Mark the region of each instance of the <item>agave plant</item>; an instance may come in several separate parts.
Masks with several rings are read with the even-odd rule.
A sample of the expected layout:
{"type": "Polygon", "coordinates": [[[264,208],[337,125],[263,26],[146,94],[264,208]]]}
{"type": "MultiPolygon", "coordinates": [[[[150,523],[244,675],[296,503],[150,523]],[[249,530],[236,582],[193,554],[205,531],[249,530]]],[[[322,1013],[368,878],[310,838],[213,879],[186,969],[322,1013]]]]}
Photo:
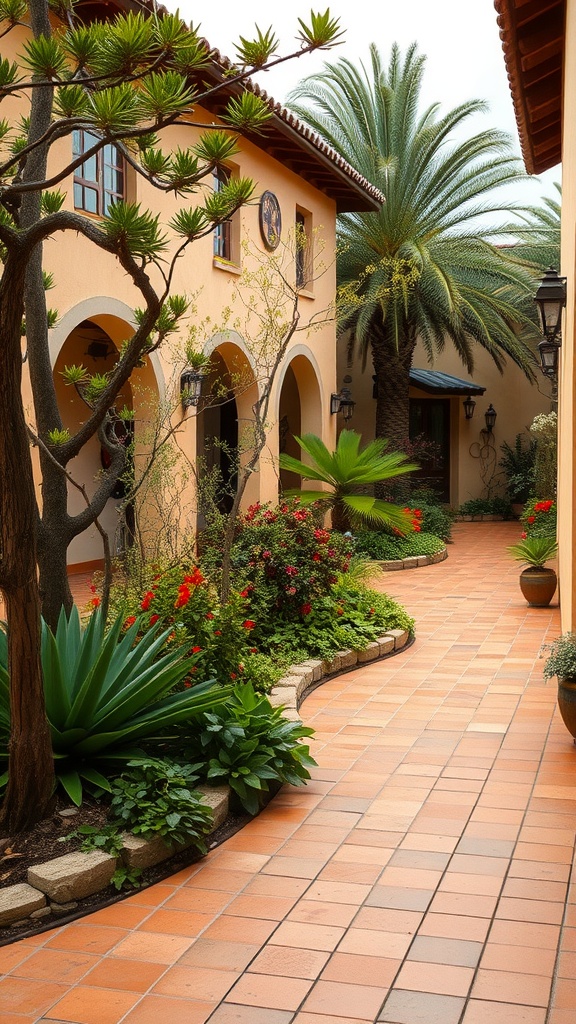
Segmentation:
{"type": "Polygon", "coordinates": [[[310,465],[285,454],[280,455],[280,468],[296,473],[306,480],[314,480],[328,485],[328,490],[304,490],[287,492],[291,494],[297,494],[301,501],[308,503],[322,501],[331,508],[333,525],[336,530],[347,530],[354,522],[365,521],[394,528],[403,534],[412,530],[410,517],[398,506],[361,492],[368,486],[401,476],[419,467],[408,462],[404,452],[386,452],[387,442],[380,439],[371,442],[360,449],[361,435],[353,431],[343,430],[339,436],[336,451],[330,452],[318,436],[311,434],[294,438],[311,460],[310,465]]]}
{"type": "MultiPolygon", "coordinates": [[[[156,735],[161,730],[211,710],[227,698],[232,688],[217,686],[210,680],[179,692],[172,692],[176,684],[183,680],[195,662],[196,657],[185,657],[185,648],[177,646],[163,653],[171,629],[150,628],[140,639],[138,619],[122,636],[123,615],[119,616],[106,633],[104,616],[97,609],[84,630],[77,610],[74,606],[69,618],[62,610],[55,635],[43,621],[41,655],[47,716],[51,730],[57,777],[71,799],[78,804],[82,801],[82,779],[93,787],[109,790],[108,780],[94,766],[94,762],[122,760],[135,755],[134,742],[156,735]]],[[[10,724],[6,634],[0,630],[0,743],[4,757],[7,748],[10,724]]]]}

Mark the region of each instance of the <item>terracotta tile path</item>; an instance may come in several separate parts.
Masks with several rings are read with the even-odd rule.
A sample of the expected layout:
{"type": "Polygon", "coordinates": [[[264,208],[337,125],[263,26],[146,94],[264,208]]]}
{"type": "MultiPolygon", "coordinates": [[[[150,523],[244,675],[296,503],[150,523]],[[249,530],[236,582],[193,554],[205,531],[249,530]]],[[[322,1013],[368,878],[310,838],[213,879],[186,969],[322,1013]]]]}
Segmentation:
{"type": "Polygon", "coordinates": [[[374,1024],[572,1024],[576,1018],[576,890],[571,880],[576,826],[576,751],[555,709],[555,685],[543,685],[539,645],[559,632],[558,609],[528,609],[517,587],[518,568],[503,550],[518,535],[515,523],[459,525],[446,563],[384,577],[382,587],[405,603],[417,620],[417,642],[400,656],[338,677],[314,692],[303,705],[303,718],[315,727],[318,768],[306,790],[284,790],[260,817],[197,865],[89,918],[0,949],[0,1019],[3,1024],[31,1024],[40,1020],[84,1024],[374,1024]]]}

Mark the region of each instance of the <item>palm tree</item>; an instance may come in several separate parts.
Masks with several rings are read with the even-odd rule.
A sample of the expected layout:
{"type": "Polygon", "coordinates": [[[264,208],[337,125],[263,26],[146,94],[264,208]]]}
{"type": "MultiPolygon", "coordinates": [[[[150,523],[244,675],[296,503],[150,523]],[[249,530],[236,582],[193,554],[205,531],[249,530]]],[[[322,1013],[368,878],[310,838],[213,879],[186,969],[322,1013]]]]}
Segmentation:
{"type": "Polygon", "coordinates": [[[515,257],[521,259],[535,269],[537,277],[550,266],[558,269],[560,258],[561,204],[561,185],[555,182],[555,188],[558,193],[558,198],[544,197],[542,206],[529,208],[520,215],[520,224],[511,225],[510,229],[515,239],[513,251],[515,257]]]}
{"type": "Polygon", "coordinates": [[[375,45],[371,46],[371,70],[344,59],[326,66],[322,75],[304,80],[290,96],[290,108],[386,196],[379,213],[344,214],[339,221],[339,282],[344,286],[355,283],[361,299],[344,317],[342,324],[365,357],[371,352],[376,382],[376,436],[389,439],[397,449],[408,435],[409,373],[417,340],[421,339],[430,360],[450,340],[455,346],[467,370],[472,373],[474,342],[488,351],[501,371],[508,355],[533,380],[534,357],[521,331],[532,322],[519,307],[520,297],[532,287],[530,273],[494,241],[502,235],[503,227],[484,228],[486,215],[516,208],[502,199],[496,189],[524,178],[508,136],[494,129],[456,142],[471,115],[486,109],[481,101],[467,101],[441,117],[435,104],[420,114],[418,109],[425,60],[412,44],[404,59],[394,44],[387,70],[375,45]]]}
{"type": "Polygon", "coordinates": [[[377,439],[360,449],[361,435],[353,431],[343,430],[339,437],[336,450],[331,453],[317,435],[309,434],[295,439],[301,448],[310,457],[311,465],[285,454],[280,455],[280,468],[296,473],[306,480],[322,481],[330,490],[305,490],[288,492],[308,504],[322,500],[332,511],[332,524],[335,529],[343,532],[356,522],[365,521],[394,528],[403,533],[411,532],[411,522],[407,512],[395,505],[361,492],[374,485],[400,476],[419,467],[408,462],[403,452],[386,452],[387,442],[377,439]]]}

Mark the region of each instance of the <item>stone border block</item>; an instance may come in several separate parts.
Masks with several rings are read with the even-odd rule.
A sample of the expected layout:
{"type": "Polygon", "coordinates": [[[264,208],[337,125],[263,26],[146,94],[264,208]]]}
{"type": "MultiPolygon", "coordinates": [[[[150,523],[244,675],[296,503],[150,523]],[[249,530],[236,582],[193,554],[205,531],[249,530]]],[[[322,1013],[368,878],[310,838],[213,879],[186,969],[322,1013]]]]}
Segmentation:
{"type": "Polygon", "coordinates": [[[342,670],[354,667],[358,662],[357,652],[352,650],[342,651],[337,653],[336,657],[340,657],[340,667],[342,670]]]}
{"type": "Polygon", "coordinates": [[[32,867],[28,869],[28,883],[47,895],[50,899],[58,903],[65,903],[91,895],[108,885],[116,868],[116,859],[107,853],[95,850],[86,853],[78,851],[32,867]]]}
{"type": "Polygon", "coordinates": [[[24,919],[46,907],[46,899],[44,894],[37,889],[26,883],[20,883],[0,890],[0,925],[6,925],[24,919]]]}
{"type": "Polygon", "coordinates": [[[380,656],[386,655],[394,651],[395,645],[394,637],[386,635],[382,637],[377,641],[379,645],[380,651],[380,656]]]}
{"type": "Polygon", "coordinates": [[[368,644],[368,646],[363,650],[357,652],[358,664],[363,664],[374,660],[380,656],[380,644],[377,640],[368,644]]]}
{"type": "Polygon", "coordinates": [[[388,635],[394,639],[394,650],[398,650],[404,647],[408,641],[409,635],[408,630],[392,629],[388,631],[388,635]]]}

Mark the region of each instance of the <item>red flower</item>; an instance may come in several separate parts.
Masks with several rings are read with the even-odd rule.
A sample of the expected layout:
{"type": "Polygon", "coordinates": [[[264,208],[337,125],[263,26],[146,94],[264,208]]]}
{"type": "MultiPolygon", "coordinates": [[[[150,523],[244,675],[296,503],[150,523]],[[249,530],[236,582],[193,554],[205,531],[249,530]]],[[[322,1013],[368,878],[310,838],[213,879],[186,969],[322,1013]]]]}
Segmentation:
{"type": "Polygon", "coordinates": [[[286,588],[286,592],[287,594],[292,596],[296,594],[296,588],[292,586],[286,588]]]}
{"type": "Polygon", "coordinates": [[[286,566],[285,573],[290,576],[294,576],[294,577],[298,575],[298,570],[296,567],[292,566],[288,565],[290,566],[286,566]]]}
{"type": "Polygon", "coordinates": [[[256,654],[257,652],[257,648],[253,647],[254,648],[250,648],[250,653],[252,654],[256,654]]]}
{"type": "Polygon", "coordinates": [[[174,607],[177,608],[184,607],[188,602],[191,596],[191,592],[189,588],[186,584],[183,584],[178,587],[178,597],[174,603],[174,607]]]}
{"type": "Polygon", "coordinates": [[[94,584],[90,584],[90,588],[89,586],[90,591],[94,594],[96,593],[96,587],[94,584]]]}
{"type": "Polygon", "coordinates": [[[231,672],[230,674],[230,678],[233,680],[235,680],[237,678],[237,674],[235,672],[231,672]]]}
{"type": "Polygon", "coordinates": [[[151,626],[152,626],[159,620],[160,616],[158,614],[154,614],[150,617],[149,624],[151,626]]]}
{"type": "Polygon", "coordinates": [[[151,603],[155,596],[151,590],[145,594],[140,606],[142,611],[147,611],[149,608],[151,603]]]}
{"type": "Polygon", "coordinates": [[[340,616],[343,614],[343,609],[339,607],[336,609],[336,613],[339,617],[340,616]]]}
{"type": "Polygon", "coordinates": [[[192,585],[197,586],[205,582],[205,578],[197,567],[192,574],[184,575],[184,583],[192,585]]]}
{"type": "Polygon", "coordinates": [[[293,513],[294,520],[299,521],[305,521],[308,517],[308,511],[301,509],[303,510],[298,510],[293,513]]]}
{"type": "Polygon", "coordinates": [[[300,608],[300,612],[304,617],[312,612],[312,607],[310,603],[304,603],[300,608]]]}
{"type": "Polygon", "coordinates": [[[523,540],[527,538],[527,534],[525,531],[521,533],[521,539],[523,539],[523,540]]]}
{"type": "Polygon", "coordinates": [[[247,598],[249,595],[249,590],[250,589],[246,588],[238,595],[242,598],[247,598]]]}
{"type": "Polygon", "coordinates": [[[215,636],[219,636],[221,635],[221,631],[219,630],[215,630],[214,633],[215,636]]]}
{"type": "Polygon", "coordinates": [[[319,552],[315,552],[312,557],[313,560],[315,561],[319,561],[321,560],[321,556],[319,552]]]}
{"type": "Polygon", "coordinates": [[[266,560],[270,558],[271,558],[271,552],[268,550],[266,550],[262,552],[262,558],[266,560]]]}
{"type": "Polygon", "coordinates": [[[531,524],[535,522],[535,516],[533,515],[527,517],[527,522],[531,524]]]}
{"type": "Polygon", "coordinates": [[[250,630],[254,628],[256,624],[254,621],[247,619],[242,624],[244,629],[250,630]]]}
{"type": "Polygon", "coordinates": [[[207,614],[206,612],[205,618],[208,620],[212,620],[214,619],[214,615],[212,612],[208,612],[207,614]]]}
{"type": "Polygon", "coordinates": [[[100,598],[96,596],[92,599],[91,603],[94,609],[99,607],[101,602],[100,598]]]}
{"type": "Polygon", "coordinates": [[[124,628],[128,628],[132,626],[136,621],[136,617],[132,615],[127,617],[124,623],[124,628]]]}
{"type": "Polygon", "coordinates": [[[187,681],[183,683],[184,688],[191,688],[192,684],[191,682],[187,681]]]}
{"type": "Polygon", "coordinates": [[[192,654],[194,654],[198,653],[202,651],[202,648],[199,646],[194,646],[192,649],[192,654]]]}

